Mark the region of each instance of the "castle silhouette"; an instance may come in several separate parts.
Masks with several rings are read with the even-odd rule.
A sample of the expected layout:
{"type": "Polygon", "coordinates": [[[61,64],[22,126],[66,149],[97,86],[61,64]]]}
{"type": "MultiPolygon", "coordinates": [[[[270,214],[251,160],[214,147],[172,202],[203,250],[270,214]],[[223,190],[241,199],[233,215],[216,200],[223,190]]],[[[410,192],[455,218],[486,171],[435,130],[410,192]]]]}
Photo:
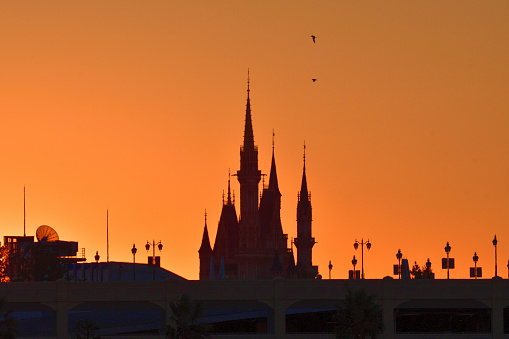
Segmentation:
{"type": "Polygon", "coordinates": [[[262,187],[262,194],[259,202],[259,184],[262,174],[258,167],[258,148],[254,142],[249,93],[249,75],[248,73],[247,98],[243,144],[240,148],[240,170],[235,174],[240,184],[240,214],[238,220],[235,205],[235,198],[231,194],[229,177],[226,202],[223,194],[223,205],[213,249],[210,244],[206,217],[201,245],[199,251],[200,269],[199,280],[218,279],[240,279],[244,280],[261,279],[271,279],[277,277],[304,279],[314,279],[318,273],[318,266],[312,265],[312,251],[315,241],[311,234],[312,215],[311,196],[307,187],[304,145],[304,161],[301,188],[298,195],[297,214],[297,237],[293,242],[297,249],[297,263],[295,263],[293,248],[288,248],[288,235],[283,233],[280,215],[281,203],[281,194],[279,190],[273,144],[271,166],[268,187],[262,187]]]}

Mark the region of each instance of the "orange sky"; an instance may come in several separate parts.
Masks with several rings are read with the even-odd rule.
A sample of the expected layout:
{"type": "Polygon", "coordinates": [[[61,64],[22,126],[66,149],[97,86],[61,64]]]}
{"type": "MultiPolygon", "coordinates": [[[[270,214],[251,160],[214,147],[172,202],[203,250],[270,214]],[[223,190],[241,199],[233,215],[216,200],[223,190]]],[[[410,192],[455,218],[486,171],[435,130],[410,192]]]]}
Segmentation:
{"type": "MultiPolygon", "coordinates": [[[[282,202],[282,229],[292,237],[296,235],[296,206],[302,171],[302,144],[307,142],[307,176],[313,207],[314,262],[323,276],[328,277],[327,261],[333,262],[332,278],[346,278],[354,255],[361,256],[352,246],[355,239],[368,238],[374,246],[365,256],[366,278],[380,278],[391,274],[398,247],[409,260],[423,264],[429,256],[437,278],[447,277],[440,263],[448,240],[457,266],[450,277],[467,279],[475,250],[486,278],[494,275],[494,250],[491,240],[497,234],[499,275],[506,277],[509,254],[509,22],[509,1],[361,1],[93,1],[0,1],[0,222],[3,235],[23,235],[23,185],[26,189],[27,235],[34,235],[38,225],[47,224],[56,229],[62,240],[77,240],[91,262],[96,251],[106,260],[106,209],[109,209],[110,261],[132,261],[131,244],[138,246],[137,262],[146,262],[145,242],[154,239],[163,243],[162,266],[189,279],[198,279],[198,250],[203,229],[205,208],[212,242],[214,238],[229,170],[239,170],[239,147],[242,142],[248,66],[251,74],[251,99],[255,140],[259,147],[259,167],[265,174],[270,170],[271,134],[275,129],[275,151],[282,202]],[[313,45],[311,33],[318,37],[313,45]]],[[[232,189],[239,193],[238,182],[232,180],[232,189]]]]}

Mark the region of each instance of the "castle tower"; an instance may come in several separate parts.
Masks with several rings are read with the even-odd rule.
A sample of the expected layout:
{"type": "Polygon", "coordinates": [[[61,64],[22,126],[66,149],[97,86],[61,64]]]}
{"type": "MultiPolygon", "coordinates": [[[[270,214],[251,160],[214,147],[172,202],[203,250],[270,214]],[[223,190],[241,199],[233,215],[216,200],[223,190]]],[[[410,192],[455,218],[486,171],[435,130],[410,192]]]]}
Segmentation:
{"type": "Polygon", "coordinates": [[[295,246],[297,247],[297,266],[300,278],[315,278],[318,272],[318,267],[312,265],[312,249],[315,243],[315,239],[312,236],[311,230],[312,218],[311,196],[307,189],[306,168],[305,163],[306,157],[304,144],[304,160],[302,180],[300,193],[298,194],[297,217],[297,238],[294,239],[295,246]]]}
{"type": "MultiPolygon", "coordinates": [[[[270,249],[270,252],[277,250],[283,251],[282,254],[287,251],[287,235],[283,233],[280,210],[281,210],[281,194],[279,189],[274,150],[274,131],[273,133],[272,159],[268,187],[263,189],[262,197],[260,203],[260,213],[261,235],[262,243],[266,249],[270,249]]],[[[287,258],[282,258],[285,263],[287,258]]]]}
{"type": "Polygon", "coordinates": [[[211,264],[210,263],[212,255],[212,249],[210,245],[210,242],[208,233],[206,215],[205,211],[205,224],[202,239],[201,245],[199,251],[200,268],[199,277],[200,280],[208,280],[210,277],[210,268],[211,264]]]}
{"type": "Polygon", "coordinates": [[[238,247],[239,237],[239,233],[237,215],[230,188],[230,176],[229,174],[228,183],[227,199],[225,202],[223,194],[223,204],[216,237],[213,250],[214,260],[219,263],[223,258],[225,266],[225,274],[231,279],[236,279],[238,274],[237,269],[237,265],[235,259],[235,254],[238,247]]]}
{"type": "Polygon", "coordinates": [[[240,184],[240,209],[239,232],[239,246],[240,250],[250,252],[259,247],[259,237],[260,231],[258,215],[258,187],[261,177],[261,172],[258,168],[258,148],[254,143],[254,137],[251,117],[251,113],[249,91],[249,72],[248,75],[248,82],[244,137],[243,144],[240,149],[240,170],[237,171],[237,177],[240,184]]]}
{"type": "Polygon", "coordinates": [[[219,271],[223,272],[231,279],[270,279],[279,275],[290,278],[315,278],[319,269],[312,265],[312,251],[315,241],[311,234],[311,202],[307,187],[305,161],[305,151],[302,182],[297,211],[297,224],[298,237],[294,239],[297,247],[297,266],[295,262],[293,249],[287,248],[288,236],[284,234],[281,221],[281,193],[279,189],[274,150],[274,138],[272,148],[272,159],[268,186],[263,185],[261,199],[259,193],[259,183],[263,175],[258,168],[258,148],[254,142],[254,138],[250,100],[250,83],[248,70],[246,109],[243,142],[240,148],[240,169],[235,173],[240,185],[240,208],[238,219],[235,207],[235,197],[231,195],[229,177],[227,200],[223,192],[223,206],[213,249],[210,245],[206,221],[200,251],[200,279],[210,279],[219,271]],[[221,265],[214,264],[221,262],[221,265]]]}

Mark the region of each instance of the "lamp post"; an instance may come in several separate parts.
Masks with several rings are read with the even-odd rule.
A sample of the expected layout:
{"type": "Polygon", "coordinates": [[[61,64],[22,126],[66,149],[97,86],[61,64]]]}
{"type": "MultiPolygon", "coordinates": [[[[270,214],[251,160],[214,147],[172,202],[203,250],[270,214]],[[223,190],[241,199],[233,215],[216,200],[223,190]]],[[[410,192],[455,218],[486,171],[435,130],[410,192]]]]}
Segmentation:
{"type": "Polygon", "coordinates": [[[495,249],[495,277],[497,277],[498,276],[497,271],[497,245],[498,241],[497,240],[496,235],[495,235],[493,240],[492,241],[493,244],[495,249]]]}
{"type": "Polygon", "coordinates": [[[97,274],[96,281],[98,281],[98,277],[99,273],[98,275],[99,269],[98,264],[100,257],[98,253],[98,251],[96,251],[96,255],[94,256],[96,263],[96,272],[97,274]]]}
{"type": "Polygon", "coordinates": [[[363,249],[365,244],[368,251],[371,247],[371,244],[368,238],[367,242],[364,242],[362,238],[361,241],[362,242],[358,242],[356,239],[354,245],[355,250],[357,250],[360,243],[361,246],[361,279],[364,279],[363,259],[363,249]]]}
{"type": "Polygon", "coordinates": [[[331,260],[329,260],[329,266],[328,264],[329,272],[329,281],[331,278],[331,271],[333,267],[332,263],[331,265],[331,260]]]}
{"type": "MultiPolygon", "coordinates": [[[[155,250],[156,244],[154,239],[152,244],[153,254],[152,258],[153,276],[153,281],[155,281],[155,267],[156,263],[155,256],[155,250]]],[[[147,242],[145,246],[147,253],[150,249],[151,245],[147,240],[147,242]]],[[[163,246],[160,240],[157,244],[159,251],[161,251],[163,246]]]]}
{"type": "Polygon", "coordinates": [[[449,254],[451,250],[451,245],[450,247],[449,242],[446,243],[445,251],[447,255],[447,279],[449,279],[449,254]]]}
{"type": "Polygon", "coordinates": [[[400,249],[398,249],[398,251],[396,255],[396,256],[398,260],[398,278],[401,279],[401,262],[402,254],[400,249]]]}
{"type": "Polygon", "coordinates": [[[355,256],[354,254],[352,261],[351,260],[353,267],[353,279],[357,279],[356,274],[356,272],[355,267],[357,263],[357,258],[356,260],[355,256]]]}
{"type": "Polygon", "coordinates": [[[133,281],[135,281],[135,256],[137,251],[137,247],[136,249],[135,244],[133,244],[133,246],[131,250],[131,251],[133,255],[133,281]]]}
{"type": "Polygon", "coordinates": [[[477,262],[479,258],[478,257],[475,251],[474,253],[473,259],[474,263],[474,278],[477,279],[477,262]]]}

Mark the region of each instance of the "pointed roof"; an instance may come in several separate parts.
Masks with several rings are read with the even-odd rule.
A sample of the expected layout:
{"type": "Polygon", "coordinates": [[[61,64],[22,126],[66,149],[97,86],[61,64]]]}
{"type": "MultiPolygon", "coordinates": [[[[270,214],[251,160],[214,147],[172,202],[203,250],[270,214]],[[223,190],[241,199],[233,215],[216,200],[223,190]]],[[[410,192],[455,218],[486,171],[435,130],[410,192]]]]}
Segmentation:
{"type": "Polygon", "coordinates": [[[275,159],[274,154],[274,152],[273,151],[272,158],[271,167],[269,181],[268,189],[278,193],[281,195],[280,191],[279,191],[277,175],[275,159]]]}
{"type": "Polygon", "coordinates": [[[205,214],[205,224],[202,239],[201,245],[199,251],[199,253],[211,253],[212,251],[212,249],[210,243],[208,232],[206,220],[206,211],[205,214]]]}
{"type": "Polygon", "coordinates": [[[288,272],[294,272],[298,270],[295,264],[294,254],[293,253],[293,248],[290,252],[290,258],[289,263],[287,269],[288,272]]]}
{"type": "Polygon", "coordinates": [[[304,161],[303,170],[302,180],[300,194],[301,200],[303,196],[306,200],[308,200],[308,192],[306,174],[306,168],[305,164],[306,160],[306,155],[305,153],[306,147],[304,142],[304,148],[303,163],[304,161]]]}
{"type": "Polygon", "coordinates": [[[279,190],[278,183],[276,167],[274,151],[274,138],[275,134],[273,130],[272,149],[272,158],[270,174],[269,179],[269,184],[268,189],[278,193],[280,197],[282,195],[281,194],[279,190]]]}
{"type": "Polygon", "coordinates": [[[247,91],[247,98],[246,111],[245,122],[244,139],[243,146],[244,150],[250,151],[254,150],[254,136],[251,116],[251,112],[249,92],[250,92],[249,85],[250,81],[249,80],[249,69],[248,71],[248,79],[247,84],[248,82],[247,91]]]}
{"type": "Polygon", "coordinates": [[[229,168],[228,179],[228,183],[227,200],[227,205],[232,205],[232,200],[230,186],[230,170],[229,168]]]}

